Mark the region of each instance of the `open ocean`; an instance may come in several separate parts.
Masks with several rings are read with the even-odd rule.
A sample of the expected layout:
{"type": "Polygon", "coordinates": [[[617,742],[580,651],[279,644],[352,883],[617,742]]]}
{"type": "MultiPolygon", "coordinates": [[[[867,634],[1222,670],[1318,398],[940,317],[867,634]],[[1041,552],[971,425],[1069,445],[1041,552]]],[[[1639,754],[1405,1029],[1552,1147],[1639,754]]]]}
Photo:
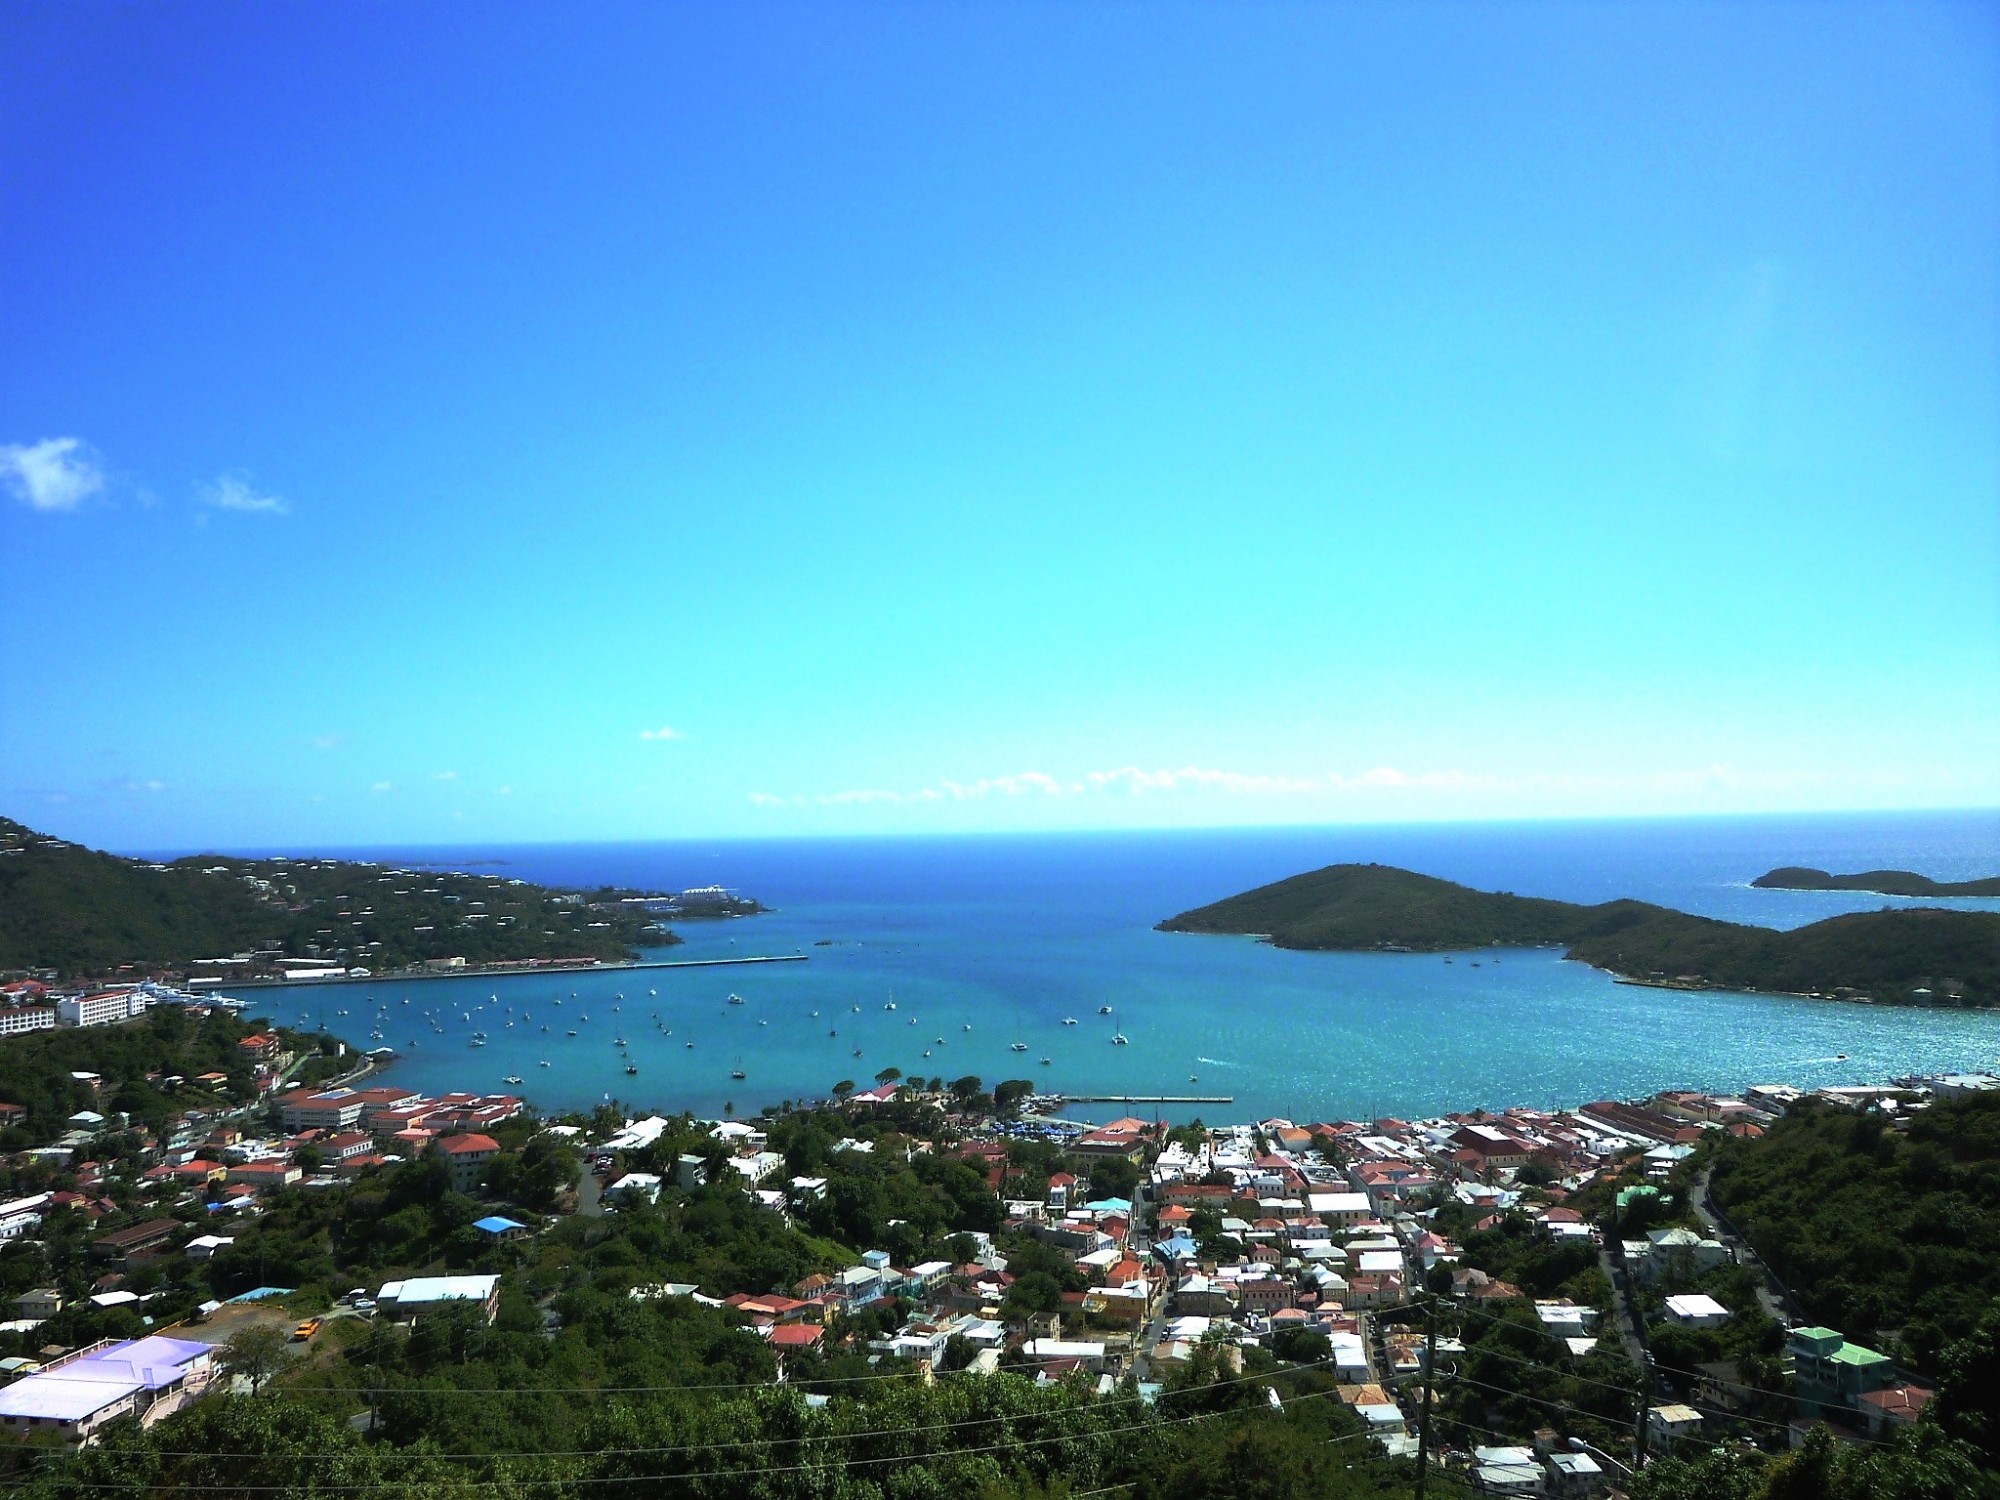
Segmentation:
{"type": "MultiPolygon", "coordinates": [[[[1039,1088],[1075,1093],[1232,1095],[1233,1104],[1158,1111],[1172,1118],[1407,1116],[1512,1104],[1559,1106],[1677,1086],[1730,1090],[1773,1080],[1813,1086],[2000,1065],[2000,1014],[1926,1011],[1628,986],[1542,950],[1488,950],[1448,965],[1435,955],[1288,953],[1245,939],[1157,934],[1154,921],[1259,884],[1340,860],[1388,862],[1484,888],[1587,902],[1629,896],[1730,920],[1791,927],[1841,912],[1908,903],[1874,895],[1756,891],[1747,882],[1775,865],[1913,869],[1945,880],[2000,874],[2000,812],[1984,812],[916,838],[270,851],[445,864],[555,884],[673,889],[723,883],[775,908],[759,918],[677,925],[686,943],[648,957],[683,958],[808,953],[805,964],[251,991],[256,1007],[287,1023],[324,1024],[363,1047],[375,1008],[386,1005],[395,1082],[430,1090],[498,1090],[509,1073],[544,1111],[591,1107],[609,1096],[647,1110],[717,1112],[824,1094],[841,1078],[867,1084],[886,1066],[930,1077],[1032,1078],[1039,1088]],[[620,1035],[641,1072],[625,1075],[620,1035]]],[[[1125,1109],[1077,1106],[1071,1114],[1102,1119],[1125,1109]]],[[[2000,909],[1989,900],[1936,903],[2000,909]]]]}

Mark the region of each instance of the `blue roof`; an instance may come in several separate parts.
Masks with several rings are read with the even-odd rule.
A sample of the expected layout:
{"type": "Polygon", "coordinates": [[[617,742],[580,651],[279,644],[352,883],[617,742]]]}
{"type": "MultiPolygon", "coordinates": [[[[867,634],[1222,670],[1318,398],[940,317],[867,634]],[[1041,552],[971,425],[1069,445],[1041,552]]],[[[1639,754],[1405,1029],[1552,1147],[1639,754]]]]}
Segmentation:
{"type": "Polygon", "coordinates": [[[474,1227],[490,1234],[501,1234],[514,1230],[521,1230],[527,1226],[505,1217],[494,1215],[474,1222],[474,1227]]]}
{"type": "Polygon", "coordinates": [[[275,1297],[289,1296],[294,1289],[268,1286],[263,1286],[229,1299],[233,1303],[248,1303],[275,1297]]]}
{"type": "Polygon", "coordinates": [[[1199,1247],[1191,1237],[1183,1234],[1177,1234],[1165,1240],[1156,1241],[1152,1247],[1155,1253],[1169,1259],[1176,1259],[1196,1254],[1199,1247]]]}

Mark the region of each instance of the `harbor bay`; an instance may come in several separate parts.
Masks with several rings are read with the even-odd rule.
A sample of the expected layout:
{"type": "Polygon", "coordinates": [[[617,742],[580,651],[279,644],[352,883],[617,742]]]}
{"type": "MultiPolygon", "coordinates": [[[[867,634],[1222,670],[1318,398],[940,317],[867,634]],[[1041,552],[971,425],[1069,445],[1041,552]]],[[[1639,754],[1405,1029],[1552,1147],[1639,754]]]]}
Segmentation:
{"type": "MultiPolygon", "coordinates": [[[[1813,1087],[1992,1065],[2000,1049],[2000,1017],[1984,1011],[1898,1009],[1778,996],[1631,986],[1549,949],[1484,949],[1452,954],[1286,952],[1247,938],[1155,933],[1151,925],[1176,910],[1323,862],[1371,858],[1519,892],[1582,901],[1634,895],[1729,920],[1784,927],[1902,902],[1873,894],[1755,890],[1748,882],[1777,863],[1902,864],[1961,879],[1990,867],[1997,842],[1991,814],[1889,815],[1377,829],[1303,829],[991,838],[547,846],[422,852],[424,858],[499,861],[510,876],[561,884],[730,884],[774,909],[754,918],[680,924],[674,960],[804,956],[807,961],[753,967],[629,970],[258,991],[257,1004],[286,1024],[318,1025],[360,1043],[378,1018],[398,1082],[417,1088],[498,1087],[509,1077],[544,1111],[589,1108],[609,1098],[647,1107],[718,1113],[827,1094],[843,1079],[864,1087],[886,1068],[921,1077],[1023,1078],[1062,1096],[1230,1097],[1232,1116],[1359,1117],[1513,1105],[1554,1106],[1679,1086],[1729,1090],[1775,1079],[1813,1087]]],[[[1122,1110],[1076,1102],[1067,1112],[1086,1119],[1122,1110]]],[[[1202,1106],[1161,1104],[1153,1112],[1186,1119],[1202,1106]]],[[[1985,898],[1949,903],[1965,910],[2000,906],[1985,898]]]]}

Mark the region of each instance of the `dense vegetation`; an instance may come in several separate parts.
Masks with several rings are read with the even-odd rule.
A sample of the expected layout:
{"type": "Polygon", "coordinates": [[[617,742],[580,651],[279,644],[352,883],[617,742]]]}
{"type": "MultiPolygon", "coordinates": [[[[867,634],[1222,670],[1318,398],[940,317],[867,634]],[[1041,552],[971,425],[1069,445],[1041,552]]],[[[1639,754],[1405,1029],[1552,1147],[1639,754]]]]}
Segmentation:
{"type": "Polygon", "coordinates": [[[1807,1100],[1756,1140],[1723,1139],[1715,1144],[1712,1196],[1771,1268],[1791,1286],[1811,1316],[1922,1371],[1936,1370],[1946,1343],[1966,1336],[2000,1288],[2000,1096],[1984,1094],[1936,1103],[1911,1117],[1900,1132],[1879,1112],[1854,1113],[1807,1100]]]}
{"type": "MultiPolygon", "coordinates": [[[[215,1110],[248,1103],[256,1097],[250,1061],[236,1044],[258,1026],[222,1011],[195,1017],[178,1005],[161,1005],[129,1024],[36,1032],[0,1039],[0,1101],[25,1106],[25,1120],[0,1132],[0,1150],[44,1143],[66,1128],[70,1115],[82,1110],[122,1114],[159,1135],[169,1120],[185,1110],[215,1110]],[[226,1074],[226,1081],[212,1088],[195,1081],[203,1074],[226,1074]],[[104,1082],[95,1087],[73,1074],[96,1073],[104,1082]]],[[[316,1054],[323,1044],[321,1037],[302,1038],[283,1032],[289,1050],[316,1054]]]]}
{"type": "Polygon", "coordinates": [[[1564,945],[1569,956],[1620,975],[1646,981],[1817,994],[1851,992],[1887,1003],[2000,1005],[2000,912],[1904,910],[1849,914],[1787,932],[1733,924],[1628,899],[1590,905],[1480,891],[1391,866],[1348,864],[1300,875],[1175,916],[1158,925],[1165,932],[1262,934],[1277,946],[1302,949],[1448,950],[1494,945],[1564,945]]]}
{"type": "Polygon", "coordinates": [[[639,946],[675,942],[641,911],[486,874],[417,871],[343,860],[194,856],[161,865],[92,851],[0,818],[0,971],[53,969],[66,976],[183,967],[198,959],[256,952],[287,958],[341,960],[378,971],[459,955],[474,963],[535,957],[625,959],[639,946]]]}
{"type": "Polygon", "coordinates": [[[1838,891],[1855,891],[1911,897],[2000,897],[2000,877],[1944,883],[1910,871],[1878,870],[1838,875],[1808,867],[1780,867],[1750,882],[1754,887],[1772,889],[1838,891]]]}

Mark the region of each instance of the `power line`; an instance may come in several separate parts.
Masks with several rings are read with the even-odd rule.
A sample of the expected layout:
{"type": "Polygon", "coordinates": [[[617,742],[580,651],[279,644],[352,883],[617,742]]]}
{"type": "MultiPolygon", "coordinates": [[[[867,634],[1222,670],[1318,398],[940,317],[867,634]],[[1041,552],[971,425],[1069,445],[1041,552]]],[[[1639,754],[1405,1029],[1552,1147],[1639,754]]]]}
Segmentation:
{"type": "MultiPolygon", "coordinates": [[[[1083,1434],[1066,1434],[950,1450],[935,1454],[901,1454],[838,1461],[848,1468],[931,1459],[946,1459],[1045,1446],[1051,1443],[1091,1440],[1190,1424],[1220,1418],[1266,1412],[1269,1407],[1251,1406],[1223,1412],[1197,1413],[1083,1434]]],[[[747,1474],[764,1476],[818,1472],[827,1467],[821,1463],[780,1466],[743,1467],[683,1473],[547,1477],[506,1475],[509,1483],[521,1485],[583,1485],[683,1482],[747,1474]]],[[[257,1485],[237,1484],[172,1486],[177,1494],[216,1493],[283,1493],[296,1488],[293,1484],[257,1485]]],[[[365,1493],[405,1489],[412,1480],[402,1479],[340,1485],[313,1484],[314,1493],[365,1493]]],[[[65,1478],[61,1482],[78,1489],[130,1491],[133,1481],[98,1482],[65,1478]]],[[[1280,1400],[1281,1407],[1328,1394],[1312,1392],[1280,1400]]],[[[236,1457],[281,1457],[289,1455],[226,1455],[236,1457]]],[[[421,1460],[432,1455],[416,1454],[411,1457],[421,1460]]],[[[192,1456],[221,1457],[225,1455],[201,1454],[192,1456]]],[[[336,1456],[353,1458],[354,1452],[336,1456]]]]}
{"type": "MultiPolygon", "coordinates": [[[[776,1437],[618,1451],[651,1455],[714,1451],[791,1443],[836,1443],[921,1432],[932,1433],[1006,1422],[1053,1420],[1076,1414],[1084,1408],[1072,1408],[1066,1412],[1028,1412],[963,1419],[955,1422],[783,1437],[776,1437]]],[[[600,1456],[602,1448],[574,1450],[506,1450],[477,1453],[425,1453],[422,1457],[453,1461],[477,1461],[512,1458],[568,1458],[600,1456]]],[[[326,1460],[350,1457],[357,1449],[326,1452],[271,1454],[201,1450],[147,1449],[159,1457],[210,1457],[221,1458],[326,1460]]],[[[1207,1383],[1195,1389],[1203,1392],[1258,1381],[1270,1381],[1290,1374],[1324,1368],[1336,1362],[1331,1358],[1278,1371],[1241,1375],[1207,1383]]],[[[1291,1400],[1328,1393],[1311,1391],[1291,1400]]],[[[766,1383],[761,1389],[783,1389],[766,1383]]]]}

